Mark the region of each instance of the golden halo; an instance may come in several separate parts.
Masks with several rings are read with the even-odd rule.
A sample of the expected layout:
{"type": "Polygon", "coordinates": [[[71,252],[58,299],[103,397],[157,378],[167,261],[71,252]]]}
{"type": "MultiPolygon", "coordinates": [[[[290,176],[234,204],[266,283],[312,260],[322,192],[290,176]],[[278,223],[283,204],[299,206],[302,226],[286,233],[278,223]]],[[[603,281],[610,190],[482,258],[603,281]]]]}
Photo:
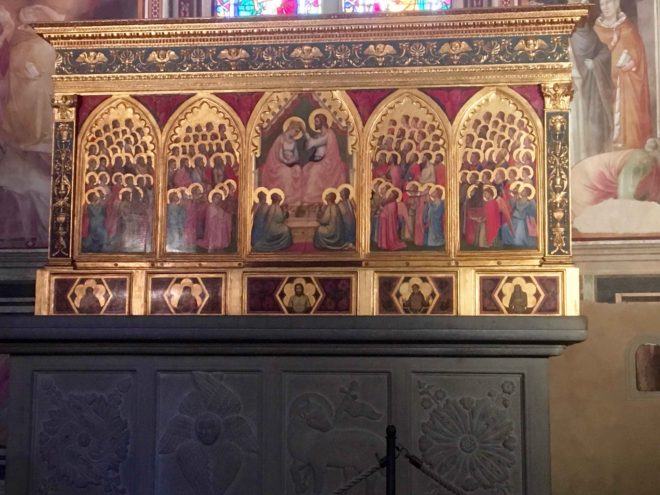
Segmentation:
{"type": "Polygon", "coordinates": [[[171,204],[172,200],[171,202],[170,198],[172,194],[176,194],[177,198],[180,200],[182,199],[182,195],[180,190],[176,188],[175,188],[167,191],[167,203],[170,204],[171,204]]]}
{"type": "Polygon", "coordinates": [[[404,146],[404,145],[408,143],[412,145],[411,151],[416,151],[417,147],[417,143],[414,140],[410,139],[404,139],[401,144],[400,149],[402,150],[404,146]]]}
{"type": "Polygon", "coordinates": [[[94,177],[95,178],[97,183],[98,183],[99,176],[98,173],[94,172],[88,172],[85,176],[85,183],[89,183],[89,179],[92,177],[94,177]]]}
{"type": "Polygon", "coordinates": [[[235,191],[237,188],[237,184],[235,180],[231,179],[228,179],[224,181],[223,183],[227,188],[231,183],[233,186],[235,191]]]}
{"type": "Polygon", "coordinates": [[[478,182],[481,179],[480,172],[475,170],[471,170],[468,176],[468,178],[474,175],[476,175],[478,182]]]}
{"type": "Polygon", "coordinates": [[[277,194],[281,197],[281,203],[283,204],[285,199],[285,195],[282,189],[278,188],[274,188],[269,191],[268,204],[272,204],[272,195],[276,193],[277,194]]]}
{"type": "Polygon", "coordinates": [[[98,180],[100,183],[101,176],[105,176],[107,179],[108,183],[110,183],[110,176],[108,172],[103,171],[98,173],[98,180]]]}
{"type": "Polygon", "coordinates": [[[386,182],[384,178],[379,177],[377,178],[372,180],[372,190],[374,190],[378,191],[381,185],[385,182],[386,182]]]}
{"type": "Polygon", "coordinates": [[[337,187],[337,190],[339,194],[344,190],[347,189],[349,192],[349,199],[354,199],[355,195],[355,191],[353,186],[351,184],[345,183],[337,187]]]}
{"type": "Polygon", "coordinates": [[[255,203],[259,203],[259,199],[258,197],[259,193],[263,192],[266,196],[266,204],[270,205],[272,202],[269,192],[270,192],[266,187],[260,186],[262,187],[257,187],[253,192],[253,202],[255,203]]]}
{"type": "Polygon", "coordinates": [[[336,204],[340,199],[339,193],[337,188],[329,187],[331,188],[326,188],[322,193],[321,197],[324,204],[328,204],[326,198],[327,194],[332,193],[336,194],[335,195],[335,199],[334,203],[336,204]]]}
{"type": "Polygon", "coordinates": [[[489,175],[488,181],[491,181],[493,176],[493,171],[488,169],[483,169],[479,174],[479,180],[482,182],[484,182],[484,174],[486,173],[490,174],[489,175]]]}
{"type": "Polygon", "coordinates": [[[137,178],[135,174],[127,173],[122,176],[125,184],[130,176],[133,180],[133,184],[136,184],[137,182],[137,178]]]}
{"type": "Polygon", "coordinates": [[[381,197],[385,197],[385,196],[390,188],[394,187],[390,182],[384,181],[378,188],[378,193],[381,197]]]}
{"type": "Polygon", "coordinates": [[[478,186],[477,184],[473,184],[468,188],[467,193],[468,198],[472,198],[476,189],[478,188],[478,186]]]}
{"type": "Polygon", "coordinates": [[[137,186],[135,187],[135,191],[136,191],[140,193],[140,199],[143,199],[144,197],[144,192],[141,187],[137,186]]]}
{"type": "Polygon", "coordinates": [[[520,181],[516,181],[512,182],[509,188],[512,191],[514,191],[524,185],[524,183],[520,181]]]}
{"type": "Polygon", "coordinates": [[[529,177],[532,178],[534,177],[534,170],[531,166],[527,165],[523,165],[521,168],[521,172],[525,170],[528,170],[529,172],[529,177]]]}
{"type": "Polygon", "coordinates": [[[467,181],[468,175],[469,177],[470,171],[468,170],[461,170],[459,174],[459,181],[463,181],[463,180],[467,181]]]}
{"type": "Polygon", "coordinates": [[[191,184],[190,184],[186,190],[186,191],[192,198],[192,193],[194,189],[199,188],[202,193],[204,188],[203,188],[202,184],[196,182],[191,184]]]}
{"type": "Polygon", "coordinates": [[[417,155],[419,161],[420,156],[420,152],[419,152],[414,149],[413,148],[406,156],[406,160],[409,164],[410,163],[411,157],[413,154],[417,155]]]}
{"type": "Polygon", "coordinates": [[[430,182],[428,183],[421,184],[420,191],[420,192],[424,192],[428,189],[429,190],[428,194],[430,194],[434,188],[439,187],[443,187],[430,182]]]}
{"type": "Polygon", "coordinates": [[[320,114],[324,115],[326,117],[328,129],[332,127],[334,119],[333,115],[327,110],[323,108],[318,108],[310,113],[308,120],[309,125],[310,129],[315,130],[313,131],[318,131],[315,126],[315,117],[320,114]]]}
{"type": "Polygon", "coordinates": [[[441,185],[432,185],[432,187],[430,189],[430,194],[433,194],[433,192],[438,190],[441,191],[440,201],[441,200],[445,201],[446,192],[445,188],[441,185]]]}
{"type": "Polygon", "coordinates": [[[303,119],[299,117],[293,116],[286,119],[283,125],[283,132],[286,132],[290,128],[293,123],[298,123],[301,128],[293,137],[296,140],[300,139],[303,135],[306,128],[306,125],[303,119]]]}
{"type": "Polygon", "coordinates": [[[503,167],[496,167],[493,172],[494,175],[501,171],[504,178],[508,177],[507,176],[507,172],[505,168],[503,167]]]}
{"type": "Polygon", "coordinates": [[[125,181],[124,176],[125,175],[120,172],[117,172],[112,175],[112,183],[115,184],[116,182],[115,180],[118,175],[121,179],[121,184],[124,185],[125,185],[125,181]]]}
{"type": "Polygon", "coordinates": [[[93,193],[98,195],[97,190],[99,188],[94,188],[92,189],[91,189],[85,193],[85,204],[91,204],[90,197],[91,194],[93,193]]]}
{"type": "Polygon", "coordinates": [[[528,197],[531,201],[532,200],[535,198],[536,194],[536,189],[530,184],[524,184],[521,189],[521,191],[525,189],[531,190],[530,191],[530,193],[528,197]]]}
{"type": "Polygon", "coordinates": [[[210,203],[212,203],[212,199],[214,195],[218,194],[221,196],[221,200],[225,200],[226,196],[226,193],[221,189],[216,187],[209,192],[207,196],[209,204],[210,203]]]}
{"type": "Polygon", "coordinates": [[[484,191],[487,190],[491,191],[493,198],[493,199],[497,197],[497,189],[494,187],[496,186],[488,185],[484,185],[484,188],[483,186],[484,191]]]}
{"type": "Polygon", "coordinates": [[[421,190],[421,184],[417,181],[413,180],[413,181],[408,182],[405,187],[406,190],[410,189],[408,188],[414,185],[417,186],[418,191],[421,190]]]}
{"type": "Polygon", "coordinates": [[[397,201],[399,203],[403,195],[401,190],[400,189],[396,187],[392,187],[388,192],[388,196],[390,191],[394,191],[394,192],[397,196],[396,202],[397,201]]]}
{"type": "Polygon", "coordinates": [[[121,189],[119,193],[119,198],[121,199],[124,193],[124,192],[128,192],[130,196],[130,200],[132,200],[132,198],[133,192],[131,188],[125,187],[121,189]]]}

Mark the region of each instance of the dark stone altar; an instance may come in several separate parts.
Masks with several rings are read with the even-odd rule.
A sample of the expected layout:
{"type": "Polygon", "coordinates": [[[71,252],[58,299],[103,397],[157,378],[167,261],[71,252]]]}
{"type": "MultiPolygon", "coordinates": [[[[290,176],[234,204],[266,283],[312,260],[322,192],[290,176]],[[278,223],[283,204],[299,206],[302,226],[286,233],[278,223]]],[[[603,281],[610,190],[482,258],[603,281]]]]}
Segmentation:
{"type": "MultiPolygon", "coordinates": [[[[396,424],[400,444],[424,460],[435,474],[464,494],[550,494],[546,358],[560,354],[565,347],[585,339],[585,320],[575,317],[391,317],[387,318],[275,317],[174,318],[170,317],[20,317],[0,319],[2,351],[12,353],[11,403],[7,495],[185,494],[289,495],[330,494],[359,473],[375,465],[385,450],[385,425],[396,424]]],[[[398,462],[398,493],[447,493],[410,467],[401,456],[398,462]]],[[[348,494],[383,494],[385,478],[377,474],[348,494]]]]}

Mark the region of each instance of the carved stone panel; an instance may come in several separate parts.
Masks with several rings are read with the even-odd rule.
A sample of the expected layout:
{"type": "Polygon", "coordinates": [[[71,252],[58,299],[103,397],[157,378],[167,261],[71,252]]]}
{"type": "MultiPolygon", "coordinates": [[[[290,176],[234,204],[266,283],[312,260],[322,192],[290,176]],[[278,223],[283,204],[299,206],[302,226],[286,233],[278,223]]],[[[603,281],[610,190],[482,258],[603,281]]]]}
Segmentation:
{"type": "Polygon", "coordinates": [[[175,373],[159,373],[158,384],[158,396],[155,493],[162,495],[228,495],[259,494],[262,487],[259,418],[261,382],[259,375],[253,372],[205,372],[175,373]]]}
{"type": "Polygon", "coordinates": [[[52,372],[36,374],[34,393],[35,401],[34,420],[32,424],[31,473],[31,494],[47,495],[127,495],[136,494],[134,485],[136,478],[133,438],[135,429],[135,394],[134,379],[131,373],[121,372],[94,373],[52,372]]]}
{"type": "MultiPolygon", "coordinates": [[[[309,495],[333,492],[364,471],[376,466],[385,452],[385,431],[390,415],[390,377],[388,373],[286,373],[284,381],[285,399],[283,453],[285,480],[285,495],[309,495]]],[[[384,493],[383,478],[377,473],[363,483],[362,493],[373,495],[384,493]]]]}
{"type": "MultiPolygon", "coordinates": [[[[523,449],[521,376],[513,374],[464,374],[414,373],[412,391],[413,445],[434,476],[441,481],[472,495],[523,494],[523,449]]],[[[447,493],[437,482],[417,471],[413,475],[413,493],[436,495],[447,493]]]]}

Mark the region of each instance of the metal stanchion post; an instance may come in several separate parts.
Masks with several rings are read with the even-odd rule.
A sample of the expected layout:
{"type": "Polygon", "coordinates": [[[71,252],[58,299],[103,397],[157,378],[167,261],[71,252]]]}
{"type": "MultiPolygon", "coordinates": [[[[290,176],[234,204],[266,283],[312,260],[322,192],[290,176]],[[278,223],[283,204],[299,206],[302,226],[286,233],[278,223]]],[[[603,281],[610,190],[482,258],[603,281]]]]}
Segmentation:
{"type": "Polygon", "coordinates": [[[387,442],[386,447],[386,495],[396,495],[396,427],[393,425],[388,425],[386,432],[386,438],[387,442]]]}

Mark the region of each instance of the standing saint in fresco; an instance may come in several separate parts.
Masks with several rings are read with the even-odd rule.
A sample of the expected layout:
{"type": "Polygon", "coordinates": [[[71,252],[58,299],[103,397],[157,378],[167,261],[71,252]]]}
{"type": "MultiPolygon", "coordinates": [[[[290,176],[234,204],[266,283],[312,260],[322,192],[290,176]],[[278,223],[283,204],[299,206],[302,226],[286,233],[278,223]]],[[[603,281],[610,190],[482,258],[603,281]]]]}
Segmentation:
{"type": "MultiPolygon", "coordinates": [[[[336,135],[332,128],[333,119],[331,113],[324,109],[316,109],[309,116],[310,127],[315,135],[305,134],[305,146],[307,150],[312,152],[310,160],[302,169],[303,203],[317,203],[323,200],[323,191],[327,188],[335,188],[348,181],[348,166],[343,161],[340,154],[336,135]]],[[[290,198],[290,204],[293,204],[290,198]]]]}
{"type": "Polygon", "coordinates": [[[612,140],[615,148],[643,148],[646,141],[651,135],[651,109],[646,55],[642,39],[637,29],[621,10],[620,0],[599,0],[602,14],[596,21],[594,30],[598,37],[611,51],[611,76],[614,89],[613,133],[612,140]]]}

